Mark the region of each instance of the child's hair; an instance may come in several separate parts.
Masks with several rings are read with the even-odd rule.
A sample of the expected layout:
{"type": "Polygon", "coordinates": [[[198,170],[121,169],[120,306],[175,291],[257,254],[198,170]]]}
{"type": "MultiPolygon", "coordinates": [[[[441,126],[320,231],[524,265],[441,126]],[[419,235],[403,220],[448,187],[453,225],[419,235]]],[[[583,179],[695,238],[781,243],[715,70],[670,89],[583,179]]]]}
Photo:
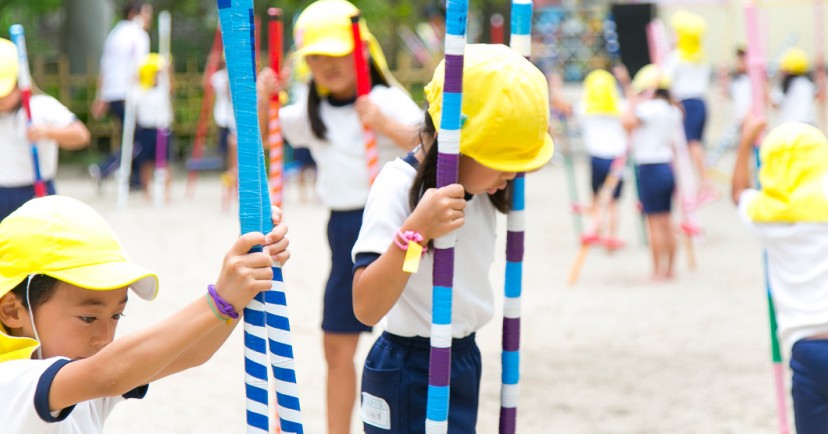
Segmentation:
{"type": "MultiPolygon", "coordinates": [[[[321,118],[320,109],[323,98],[319,93],[315,84],[315,81],[311,78],[308,86],[309,90],[307,106],[309,120],[313,134],[318,139],[325,140],[327,133],[327,127],[321,118]]],[[[390,88],[390,84],[386,79],[373,59],[369,58],[368,62],[372,87],[380,84],[390,88]]]]}
{"type": "MultiPolygon", "coordinates": [[[[409,194],[409,202],[411,209],[415,209],[425,191],[430,188],[436,188],[437,181],[438,140],[436,137],[426,151],[426,155],[422,163],[418,166],[416,175],[413,181],[409,194]]],[[[496,209],[502,213],[506,213],[511,210],[512,195],[513,187],[513,181],[509,180],[506,188],[489,195],[489,198],[496,209]]],[[[423,143],[423,137],[434,137],[436,131],[433,120],[426,109],[425,114],[424,125],[420,133],[420,139],[423,143]]]]}
{"type": "Polygon", "coordinates": [[[659,88],[655,90],[654,97],[663,99],[669,102],[673,101],[672,100],[672,97],[669,89],[663,88],[659,88]]]}
{"type": "Polygon", "coordinates": [[[124,5],[121,10],[122,14],[122,18],[125,20],[129,20],[134,16],[140,13],[143,6],[145,2],[133,0],[124,5]]]}
{"type": "Polygon", "coordinates": [[[782,88],[783,94],[787,94],[790,87],[794,79],[800,77],[804,77],[813,82],[812,76],[810,72],[800,74],[786,73],[782,73],[782,88]]]}
{"type": "Polygon", "coordinates": [[[40,274],[35,274],[29,279],[25,279],[10,291],[20,300],[25,308],[33,310],[45,303],[52,297],[59,281],[51,276],[40,274]],[[26,294],[28,285],[28,296],[26,294]],[[31,301],[31,307],[29,304],[31,301]]]}

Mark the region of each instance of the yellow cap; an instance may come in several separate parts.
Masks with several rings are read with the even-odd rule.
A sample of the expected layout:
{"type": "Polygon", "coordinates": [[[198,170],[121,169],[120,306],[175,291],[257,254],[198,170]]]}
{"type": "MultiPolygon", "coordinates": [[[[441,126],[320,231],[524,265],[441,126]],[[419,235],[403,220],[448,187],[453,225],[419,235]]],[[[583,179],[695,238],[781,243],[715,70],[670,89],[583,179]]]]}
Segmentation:
{"type": "MultiPolygon", "coordinates": [[[[549,105],[548,84],[544,75],[533,64],[504,45],[472,44],[466,46],[464,59],[462,112],[466,117],[461,130],[460,153],[491,169],[507,172],[522,172],[538,169],[549,161],[555,148],[548,132],[549,120],[549,105]]],[[[429,105],[428,111],[437,129],[440,127],[442,106],[445,61],[441,61],[435,70],[432,80],[424,89],[429,105]]]]}
{"type": "Polygon", "coordinates": [[[669,89],[671,84],[669,78],[657,65],[649,64],[640,69],[636,74],[631,84],[632,92],[639,93],[646,91],[653,91],[659,89],[669,89]]]}
{"type": "Polygon", "coordinates": [[[765,138],[760,149],[762,165],[759,171],[760,193],[749,205],[748,214],[755,222],[781,223],[802,222],[828,222],[828,139],[819,129],[807,124],[795,122],[788,122],[772,130],[765,138]]]}
{"type": "Polygon", "coordinates": [[[18,62],[18,54],[16,46],[9,39],[0,38],[0,97],[4,97],[10,94],[17,84],[19,63],[18,62]]]}
{"type": "Polygon", "coordinates": [[[154,53],[150,53],[144,57],[139,66],[138,75],[139,85],[144,89],[149,89],[155,86],[157,73],[162,69],[166,67],[166,60],[160,54],[154,53]]]}
{"type": "Polygon", "coordinates": [[[809,71],[809,65],[808,56],[806,52],[800,48],[794,47],[787,50],[780,61],[780,69],[784,72],[791,74],[803,74],[809,71]]]}
{"type": "Polygon", "coordinates": [[[584,78],[584,89],[583,100],[586,114],[617,115],[620,113],[619,102],[619,97],[616,80],[610,73],[604,70],[593,70],[584,78]]]}
{"type": "Polygon", "coordinates": [[[703,42],[703,37],[706,30],[706,25],[705,21],[702,17],[686,11],[679,11],[674,14],[672,18],[672,25],[676,33],[676,46],[680,58],[685,61],[695,63],[699,63],[704,59],[703,42]]]}

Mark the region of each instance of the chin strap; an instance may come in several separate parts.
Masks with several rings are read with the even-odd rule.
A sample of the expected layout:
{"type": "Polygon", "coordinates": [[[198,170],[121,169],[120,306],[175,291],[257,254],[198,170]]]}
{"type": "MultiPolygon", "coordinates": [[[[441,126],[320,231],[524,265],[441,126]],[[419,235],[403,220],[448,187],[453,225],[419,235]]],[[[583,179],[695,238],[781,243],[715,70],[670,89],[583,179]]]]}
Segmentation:
{"type": "MultiPolygon", "coordinates": [[[[32,279],[35,277],[35,274],[31,274],[27,277],[26,294],[26,303],[28,311],[35,340],[39,343],[41,342],[35,325],[33,312],[32,305],[30,299],[30,287],[32,279]]],[[[42,345],[38,345],[36,350],[38,359],[43,359],[42,349],[42,345]]]]}

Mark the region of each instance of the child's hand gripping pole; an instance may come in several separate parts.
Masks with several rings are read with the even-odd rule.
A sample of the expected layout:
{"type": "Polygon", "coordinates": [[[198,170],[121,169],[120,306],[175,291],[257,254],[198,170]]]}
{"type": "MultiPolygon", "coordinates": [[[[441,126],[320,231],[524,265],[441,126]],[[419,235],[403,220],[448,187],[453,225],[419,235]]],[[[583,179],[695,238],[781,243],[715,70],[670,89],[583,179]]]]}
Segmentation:
{"type": "MultiPolygon", "coordinates": [[[[25,112],[27,121],[27,128],[32,125],[32,116],[30,104],[31,94],[31,82],[25,38],[25,34],[22,25],[16,24],[11,26],[9,31],[12,42],[16,45],[18,53],[18,85],[21,95],[21,102],[25,112]]],[[[35,197],[45,197],[47,192],[45,183],[41,176],[38,152],[36,143],[31,143],[30,146],[34,172],[34,187],[35,197]]]]}
{"type": "MultiPolygon", "coordinates": [[[[281,132],[279,117],[280,102],[278,91],[270,97],[268,109],[268,133],[269,163],[269,183],[271,199],[274,206],[281,207],[283,200],[283,169],[284,165],[283,158],[283,138],[281,132]]],[[[283,37],[283,27],[281,9],[271,7],[268,11],[268,46],[271,69],[278,75],[281,69],[283,37]]]]}
{"type": "MultiPolygon", "coordinates": [[[[360,26],[360,14],[351,17],[354,46],[353,56],[356,70],[357,92],[357,97],[367,96],[370,92],[371,88],[371,81],[367,59],[366,48],[366,44],[362,41],[360,26]]],[[[376,141],[376,137],[374,133],[368,125],[363,125],[366,155],[370,184],[372,184],[379,172],[379,156],[376,141]]]]}

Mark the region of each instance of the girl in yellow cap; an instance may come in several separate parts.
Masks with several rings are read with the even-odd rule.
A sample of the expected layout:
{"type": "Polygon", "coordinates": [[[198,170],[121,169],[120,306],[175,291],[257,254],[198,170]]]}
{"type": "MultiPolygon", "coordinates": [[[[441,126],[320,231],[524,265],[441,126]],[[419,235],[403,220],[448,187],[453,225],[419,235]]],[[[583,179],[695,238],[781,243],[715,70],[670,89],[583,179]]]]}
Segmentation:
{"type": "Polygon", "coordinates": [[[249,233],[239,238],[228,251],[215,285],[210,285],[205,294],[167,319],[119,339],[114,339],[116,329],[126,307],[129,291],[146,301],[155,298],[158,288],[157,275],[129,261],[126,251],[106,221],[90,207],[75,199],[59,196],[49,196],[29,201],[0,223],[0,397],[0,431],[10,434],[98,434],[114,406],[126,398],[144,398],[149,383],[204,363],[217,351],[238,323],[239,312],[258,292],[272,288],[272,261],[285,262],[289,256],[285,226],[277,209],[274,213],[275,228],[269,234],[249,233]],[[264,252],[248,253],[255,245],[264,245],[264,252]]]}
{"type": "MultiPolygon", "coordinates": [[[[135,160],[139,170],[140,182],[146,196],[150,195],[149,185],[156,167],[157,151],[157,142],[159,135],[169,130],[172,125],[173,117],[171,102],[171,89],[168,73],[164,73],[169,67],[165,58],[157,53],[150,53],[141,62],[138,68],[138,87],[134,91],[134,102],[136,109],[136,125],[135,138],[136,146],[140,148],[135,160]]],[[[163,157],[165,161],[169,161],[171,146],[165,146],[167,155],[163,157]]],[[[168,174],[166,182],[167,197],[171,178],[168,174]]]]}
{"type": "Polygon", "coordinates": [[[772,93],[772,101],[778,109],[776,121],[778,125],[788,122],[800,122],[815,125],[816,119],[814,101],[818,94],[818,90],[812,78],[807,53],[799,47],[793,47],[786,51],[781,59],[779,68],[780,76],[780,87],[775,89],[772,93]]]}
{"type": "Polygon", "coordinates": [[[90,134],[86,127],[61,103],[48,95],[36,94],[31,97],[32,124],[27,126],[26,115],[22,106],[21,93],[18,87],[18,76],[19,68],[17,48],[10,40],[0,38],[0,221],[27,201],[35,197],[34,185],[35,171],[29,143],[36,143],[42,179],[45,180],[48,194],[55,194],[54,178],[57,170],[59,149],[72,150],[82,149],[88,145],[90,134]]]}
{"type": "Polygon", "coordinates": [[[739,215],[761,242],[767,254],[767,276],[776,312],[779,339],[790,353],[790,365],[793,373],[791,390],[797,434],[824,433],[828,424],[828,397],[825,392],[828,387],[828,138],[816,128],[803,123],[789,122],[773,129],[765,138],[760,148],[759,190],[751,188],[750,175],[752,147],[765,125],[764,120],[747,117],[732,177],[732,200],[737,204],[739,215]]]}
{"type": "MultiPolygon", "coordinates": [[[[356,371],[353,361],[360,333],[372,330],[357,319],[352,310],[352,264],[350,254],[361,225],[370,184],[362,124],[369,126],[376,135],[380,166],[415,146],[417,127],[422,121],[421,110],[397,84],[388,70],[382,50],[363,22],[360,26],[362,39],[368,44],[368,61],[373,87],[368,95],[357,99],[356,72],[353,58],[354,46],[351,18],[360,11],[346,0],[319,0],[302,11],[294,26],[295,54],[307,63],[312,77],[306,97],[280,110],[279,117],[283,135],[288,142],[308,146],[317,166],[316,188],[319,198],[331,211],[327,229],[332,264],[325,290],[322,326],[324,347],[328,369],[327,382],[328,434],[348,434],[356,395],[356,371]]],[[[265,103],[280,87],[273,70],[265,69],[259,75],[260,105],[259,114],[267,113],[265,103]]]]}
{"type": "Polygon", "coordinates": [[[425,90],[428,105],[420,145],[405,157],[385,165],[371,190],[364,216],[364,222],[354,249],[354,311],[365,324],[382,324],[384,330],[367,357],[362,376],[363,418],[365,433],[422,433],[425,425],[431,319],[433,263],[432,240],[452,231],[456,234],[452,325],[451,388],[448,433],[476,433],[481,365],[480,354],[475,342],[475,333],[493,318],[494,299],[488,275],[494,257],[496,215],[510,210],[510,192],[515,173],[537,170],[550,160],[554,146],[548,133],[549,107],[548,84],[543,74],[527,60],[504,45],[467,44],[464,57],[462,113],[465,119],[460,130],[459,183],[436,189],[437,138],[443,105],[444,63],[439,64],[425,90]],[[414,241],[426,248],[416,273],[402,271],[408,241],[414,241]]]}

